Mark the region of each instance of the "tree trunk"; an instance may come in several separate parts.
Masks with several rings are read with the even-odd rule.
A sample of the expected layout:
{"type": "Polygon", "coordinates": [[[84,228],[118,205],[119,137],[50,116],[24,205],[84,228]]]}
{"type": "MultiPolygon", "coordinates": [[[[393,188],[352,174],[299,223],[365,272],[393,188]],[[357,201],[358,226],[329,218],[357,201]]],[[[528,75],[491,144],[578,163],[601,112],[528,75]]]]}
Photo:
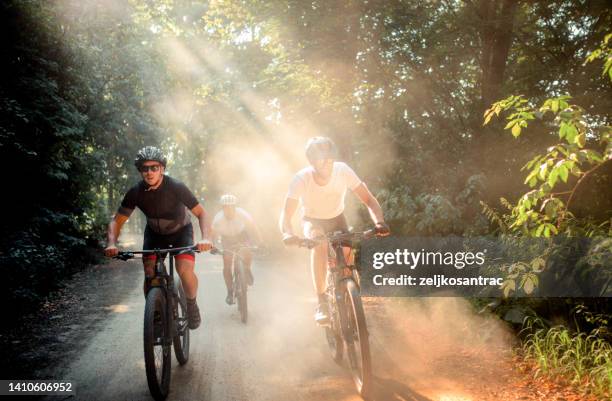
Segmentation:
{"type": "Polygon", "coordinates": [[[109,168],[109,178],[107,178],[107,215],[112,216],[118,205],[115,204],[114,187],[113,182],[113,178],[116,177],[116,173],[112,167],[112,157],[107,161],[107,165],[109,168]]]}
{"type": "Polygon", "coordinates": [[[481,94],[483,105],[483,110],[489,107],[490,104],[499,99],[501,93],[507,61],[513,37],[513,27],[518,1],[514,0],[481,0],[478,13],[481,19],[481,36],[482,52],[481,65],[482,71],[481,94]]]}

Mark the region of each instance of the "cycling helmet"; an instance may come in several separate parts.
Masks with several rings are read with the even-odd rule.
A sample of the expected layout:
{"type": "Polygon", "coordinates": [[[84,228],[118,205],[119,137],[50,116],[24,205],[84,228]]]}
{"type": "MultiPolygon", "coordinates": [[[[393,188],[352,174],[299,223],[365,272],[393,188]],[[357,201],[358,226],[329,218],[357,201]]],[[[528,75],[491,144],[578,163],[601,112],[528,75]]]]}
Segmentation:
{"type": "Polygon", "coordinates": [[[306,147],[306,156],[309,161],[324,159],[337,159],[337,151],[336,146],[330,138],[326,137],[313,137],[308,140],[306,147]]]}
{"type": "Polygon", "coordinates": [[[165,167],[167,162],[166,158],[163,153],[159,148],[152,146],[146,146],[138,151],[137,155],[135,159],[134,163],[137,168],[140,168],[145,161],[156,161],[165,167]]]}
{"type": "Polygon", "coordinates": [[[226,194],[222,196],[221,195],[220,201],[221,205],[235,206],[237,203],[237,197],[231,194],[226,194]]]}

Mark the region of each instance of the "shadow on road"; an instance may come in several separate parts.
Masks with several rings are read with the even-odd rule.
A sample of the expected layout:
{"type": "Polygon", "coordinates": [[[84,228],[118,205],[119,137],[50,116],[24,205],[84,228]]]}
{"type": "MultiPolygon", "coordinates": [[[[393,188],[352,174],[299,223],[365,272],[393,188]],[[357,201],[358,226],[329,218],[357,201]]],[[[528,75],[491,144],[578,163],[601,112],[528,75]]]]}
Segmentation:
{"type": "Polygon", "coordinates": [[[424,396],[412,389],[408,386],[398,381],[391,379],[385,379],[378,377],[374,377],[374,385],[372,397],[373,401],[432,401],[431,399],[424,396]]]}

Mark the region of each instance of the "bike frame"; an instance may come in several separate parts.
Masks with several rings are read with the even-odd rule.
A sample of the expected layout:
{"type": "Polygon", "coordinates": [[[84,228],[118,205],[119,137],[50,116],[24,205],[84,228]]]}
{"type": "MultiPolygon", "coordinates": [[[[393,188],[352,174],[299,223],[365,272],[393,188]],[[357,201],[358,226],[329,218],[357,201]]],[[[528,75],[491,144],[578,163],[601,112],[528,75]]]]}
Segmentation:
{"type": "Polygon", "coordinates": [[[234,248],[224,249],[214,248],[211,253],[220,255],[231,254],[232,256],[232,263],[231,267],[232,271],[232,291],[234,299],[238,299],[237,293],[237,289],[241,289],[239,290],[242,291],[241,287],[238,282],[240,280],[244,280],[245,278],[241,276],[241,273],[237,271],[235,264],[236,258],[240,259],[243,267],[245,262],[243,257],[239,254],[242,249],[249,249],[253,251],[258,249],[257,247],[247,246],[237,246],[234,248]]]}
{"type": "Polygon", "coordinates": [[[260,248],[249,246],[238,246],[234,248],[225,249],[213,248],[210,254],[216,254],[220,255],[231,254],[232,256],[232,266],[231,264],[232,272],[232,277],[234,280],[235,274],[235,261],[238,257],[242,263],[245,264],[244,258],[240,254],[241,249],[248,249],[252,251],[259,249],[260,248]]]}
{"type": "MultiPolygon", "coordinates": [[[[355,265],[348,265],[346,259],[344,251],[345,247],[350,248],[350,252],[354,251],[353,246],[344,246],[341,240],[335,241],[328,241],[328,258],[327,269],[329,281],[327,290],[331,301],[334,305],[334,309],[338,312],[340,318],[341,328],[344,339],[348,342],[352,342],[352,337],[349,332],[348,319],[346,312],[345,301],[343,297],[343,287],[348,280],[353,280],[359,287],[359,281],[355,276],[355,265]],[[332,289],[328,288],[331,283],[332,289]]],[[[333,317],[333,313],[330,317],[330,324],[333,317]]]]}
{"type": "Polygon", "coordinates": [[[163,338],[163,346],[172,345],[173,337],[184,332],[188,326],[187,320],[179,321],[179,316],[174,314],[175,306],[178,308],[178,300],[179,296],[177,288],[174,284],[174,257],[183,253],[198,250],[194,245],[186,247],[162,249],[144,250],[125,252],[120,253],[118,257],[120,259],[127,260],[133,258],[137,254],[154,254],[156,257],[156,263],[153,277],[147,279],[149,286],[147,290],[147,295],[152,288],[158,287],[163,291],[166,301],[166,316],[170,317],[167,321],[167,328],[168,337],[163,338]],[[169,254],[169,271],[166,270],[166,266],[164,262],[165,254],[169,254]]]}
{"type": "Polygon", "coordinates": [[[361,396],[367,398],[371,389],[372,374],[371,369],[371,355],[369,347],[368,331],[360,295],[360,279],[355,264],[348,265],[345,255],[344,248],[350,248],[350,252],[354,251],[354,241],[371,238],[375,235],[375,230],[369,230],[364,232],[338,232],[327,234],[311,239],[300,238],[297,245],[311,249],[324,241],[327,241],[327,263],[326,292],[329,305],[329,324],[325,325],[327,338],[334,360],[339,363],[342,359],[342,349],[347,350],[351,372],[356,386],[361,396]],[[359,356],[354,355],[358,348],[359,356]],[[341,341],[344,343],[339,345],[337,341],[341,341]],[[358,347],[354,347],[357,340],[358,347]]]}
{"type": "Polygon", "coordinates": [[[242,323],[246,323],[248,314],[247,301],[246,295],[248,286],[245,282],[244,272],[245,261],[240,252],[244,249],[254,250],[258,248],[255,247],[238,245],[227,249],[212,248],[211,254],[224,255],[228,254],[232,256],[232,262],[231,266],[232,272],[232,294],[233,300],[236,300],[242,323]],[[238,259],[241,265],[241,269],[237,269],[236,262],[238,259]]]}
{"type": "Polygon", "coordinates": [[[197,251],[197,247],[192,245],[187,247],[126,252],[120,252],[115,258],[126,260],[134,258],[134,254],[154,254],[156,258],[153,276],[146,278],[147,289],[145,305],[144,334],[143,338],[144,342],[145,371],[150,392],[155,399],[165,399],[170,391],[172,348],[173,343],[176,356],[181,366],[188,361],[189,337],[188,319],[186,315],[186,307],[181,300],[179,285],[175,285],[174,276],[174,258],[182,253],[197,251]],[[157,334],[155,325],[156,311],[165,314],[162,333],[157,334]],[[156,347],[161,347],[162,352],[160,366],[157,362],[159,354],[155,351],[156,347]],[[164,261],[166,254],[170,254],[169,271],[164,261]],[[182,316],[179,312],[179,305],[183,311],[182,316]]]}

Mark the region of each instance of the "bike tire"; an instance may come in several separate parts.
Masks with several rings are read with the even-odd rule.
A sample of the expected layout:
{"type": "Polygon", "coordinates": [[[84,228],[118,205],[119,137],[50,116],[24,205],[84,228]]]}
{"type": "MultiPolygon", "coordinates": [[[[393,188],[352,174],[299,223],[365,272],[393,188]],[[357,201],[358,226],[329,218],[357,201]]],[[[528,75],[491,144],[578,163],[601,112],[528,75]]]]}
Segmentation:
{"type": "Polygon", "coordinates": [[[330,325],[325,327],[325,335],[333,360],[338,364],[342,364],[344,345],[341,334],[341,324],[339,314],[337,309],[330,298],[336,295],[328,295],[328,309],[330,312],[330,325]]]}
{"type": "Polygon", "coordinates": [[[187,363],[189,359],[190,339],[190,332],[187,321],[187,313],[186,296],[181,282],[178,280],[177,290],[178,292],[178,305],[175,306],[178,308],[178,317],[176,322],[177,332],[176,336],[174,336],[173,341],[174,349],[176,358],[180,365],[183,365],[187,363]]]}
{"type": "Polygon", "coordinates": [[[353,280],[347,280],[345,286],[345,304],[347,321],[346,323],[344,337],[349,365],[354,382],[359,393],[364,399],[368,398],[370,394],[372,386],[372,367],[368,333],[365,315],[361,299],[359,288],[353,280]]]}
{"type": "Polygon", "coordinates": [[[244,267],[241,262],[237,260],[234,267],[238,276],[237,284],[240,288],[237,298],[238,309],[240,314],[241,320],[242,323],[246,324],[248,319],[247,285],[245,276],[244,267]]]}
{"type": "Polygon", "coordinates": [[[146,375],[149,388],[151,394],[155,400],[164,400],[167,396],[169,392],[171,376],[171,351],[170,344],[164,344],[164,338],[169,337],[167,332],[166,299],[165,295],[160,288],[153,288],[147,293],[144,318],[144,355],[146,375]]]}

